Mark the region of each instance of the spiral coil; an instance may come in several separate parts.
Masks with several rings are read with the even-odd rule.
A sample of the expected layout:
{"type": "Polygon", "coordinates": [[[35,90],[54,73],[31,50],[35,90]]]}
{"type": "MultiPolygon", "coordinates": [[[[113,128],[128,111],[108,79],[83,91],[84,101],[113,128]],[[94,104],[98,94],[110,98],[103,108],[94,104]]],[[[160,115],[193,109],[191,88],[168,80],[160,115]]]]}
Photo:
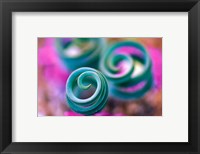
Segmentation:
{"type": "Polygon", "coordinates": [[[105,106],[107,102],[108,94],[108,86],[107,81],[103,74],[100,72],[94,69],[87,67],[82,67],[72,72],[67,81],[66,86],[66,96],[67,102],[69,106],[73,111],[86,115],[92,115],[101,111],[105,106]],[[76,96],[80,94],[79,90],[86,90],[90,89],[92,85],[96,88],[95,92],[88,98],[81,99],[76,96]]]}
{"type": "Polygon", "coordinates": [[[153,84],[152,73],[152,63],[150,58],[147,52],[143,46],[138,43],[134,42],[124,41],[126,42],[120,42],[115,44],[109,48],[103,56],[100,65],[100,67],[102,71],[107,78],[110,83],[109,86],[111,95],[120,99],[138,99],[145,95],[145,93],[149,91],[151,88],[153,84]],[[140,74],[134,75],[134,72],[136,67],[136,63],[140,63],[143,67],[142,71],[140,74]],[[121,50],[121,52],[119,52],[122,47],[130,47],[134,49],[132,52],[128,52],[125,50],[121,50]],[[124,61],[126,64],[124,68],[120,67],[120,63],[121,65],[124,61]]]}
{"type": "Polygon", "coordinates": [[[98,63],[101,52],[105,46],[105,42],[104,39],[94,38],[76,38],[72,39],[62,38],[57,38],[56,41],[56,47],[60,58],[63,62],[65,66],[66,66],[68,70],[72,71],[78,68],[83,67],[91,67],[96,68],[98,67],[98,63]],[[81,51],[80,52],[78,55],[74,56],[70,56],[68,53],[70,48],[72,48],[73,47],[77,49],[81,51]]]}

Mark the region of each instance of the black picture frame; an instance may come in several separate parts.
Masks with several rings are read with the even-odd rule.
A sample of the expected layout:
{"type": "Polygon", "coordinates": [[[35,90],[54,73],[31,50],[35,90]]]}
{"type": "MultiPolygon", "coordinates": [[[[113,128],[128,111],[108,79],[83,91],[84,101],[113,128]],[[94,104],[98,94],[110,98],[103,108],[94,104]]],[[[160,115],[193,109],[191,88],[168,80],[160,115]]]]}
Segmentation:
{"type": "Polygon", "coordinates": [[[200,95],[198,95],[200,86],[200,69],[200,4],[199,0],[56,0],[0,0],[0,76],[0,149],[1,153],[45,153],[86,153],[91,152],[95,154],[100,153],[117,153],[121,154],[126,152],[136,154],[156,153],[167,154],[199,154],[200,152],[200,95]],[[105,12],[103,11],[114,12],[188,12],[189,22],[188,21],[189,27],[189,50],[189,75],[188,73],[189,81],[189,138],[189,143],[183,143],[172,142],[168,143],[42,143],[24,143],[18,142],[16,143],[12,142],[12,12],[64,12],[67,11],[94,11],[105,12]]]}

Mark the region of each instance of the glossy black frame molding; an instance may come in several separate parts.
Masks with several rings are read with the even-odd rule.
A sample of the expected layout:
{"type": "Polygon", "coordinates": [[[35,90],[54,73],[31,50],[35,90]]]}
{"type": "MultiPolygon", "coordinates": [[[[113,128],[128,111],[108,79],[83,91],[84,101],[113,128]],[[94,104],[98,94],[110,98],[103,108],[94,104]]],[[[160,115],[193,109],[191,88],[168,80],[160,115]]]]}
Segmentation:
{"type": "Polygon", "coordinates": [[[25,153],[86,153],[91,152],[95,154],[100,153],[117,153],[121,154],[125,152],[129,153],[138,154],[154,153],[169,154],[179,153],[180,154],[200,154],[200,102],[199,104],[200,95],[198,95],[200,86],[199,77],[200,73],[199,68],[200,70],[200,4],[199,0],[0,0],[0,76],[0,149],[1,153],[18,153],[16,154],[25,153]],[[189,14],[189,57],[189,134],[189,143],[38,143],[16,143],[12,142],[12,12],[62,12],[64,11],[111,11],[118,12],[122,11],[129,12],[173,12],[188,12],[189,14]]]}

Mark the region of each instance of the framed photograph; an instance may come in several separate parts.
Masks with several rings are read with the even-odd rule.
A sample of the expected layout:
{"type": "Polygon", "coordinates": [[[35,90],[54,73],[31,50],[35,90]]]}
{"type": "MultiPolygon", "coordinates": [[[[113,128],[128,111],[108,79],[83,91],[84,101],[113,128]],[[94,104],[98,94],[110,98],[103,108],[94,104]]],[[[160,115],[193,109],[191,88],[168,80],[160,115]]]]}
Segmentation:
{"type": "Polygon", "coordinates": [[[13,153],[58,153],[124,153],[145,154],[150,153],[173,154],[200,154],[200,126],[199,81],[200,51],[199,47],[200,41],[200,0],[139,0],[74,0],[0,0],[0,39],[0,67],[0,99],[0,149],[2,154],[13,153]]]}

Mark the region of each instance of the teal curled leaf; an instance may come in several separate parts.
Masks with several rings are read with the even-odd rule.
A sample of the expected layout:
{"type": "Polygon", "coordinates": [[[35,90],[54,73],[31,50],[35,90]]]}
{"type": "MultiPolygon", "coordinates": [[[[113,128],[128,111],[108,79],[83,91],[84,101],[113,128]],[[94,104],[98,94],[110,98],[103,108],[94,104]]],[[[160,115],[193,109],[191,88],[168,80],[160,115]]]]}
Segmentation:
{"type": "Polygon", "coordinates": [[[86,115],[92,115],[101,111],[105,106],[107,102],[108,94],[108,84],[106,79],[104,75],[99,71],[95,69],[87,67],[82,67],[72,72],[68,79],[66,83],[66,97],[67,103],[71,109],[75,112],[86,115]],[[80,98],[80,93],[90,89],[92,86],[96,88],[92,95],[87,98],[80,98]]]}
{"type": "Polygon", "coordinates": [[[83,67],[88,67],[97,68],[98,66],[98,62],[100,58],[101,53],[104,48],[106,44],[104,39],[100,38],[57,38],[56,41],[56,48],[59,56],[61,60],[68,70],[72,71],[78,68],[83,67]]]}
{"type": "Polygon", "coordinates": [[[110,94],[115,97],[117,97],[120,99],[138,99],[145,95],[151,88],[153,84],[152,71],[152,62],[148,53],[144,47],[140,44],[136,42],[129,41],[125,41],[123,42],[119,42],[113,45],[109,48],[106,51],[101,60],[100,67],[101,70],[109,81],[110,94]],[[139,63],[142,67],[142,71],[138,75],[133,75],[136,70],[136,65],[137,67],[139,63]],[[131,52],[125,49],[128,48],[133,48],[131,52]],[[121,64],[123,64],[123,67],[121,67],[121,64]]]}

